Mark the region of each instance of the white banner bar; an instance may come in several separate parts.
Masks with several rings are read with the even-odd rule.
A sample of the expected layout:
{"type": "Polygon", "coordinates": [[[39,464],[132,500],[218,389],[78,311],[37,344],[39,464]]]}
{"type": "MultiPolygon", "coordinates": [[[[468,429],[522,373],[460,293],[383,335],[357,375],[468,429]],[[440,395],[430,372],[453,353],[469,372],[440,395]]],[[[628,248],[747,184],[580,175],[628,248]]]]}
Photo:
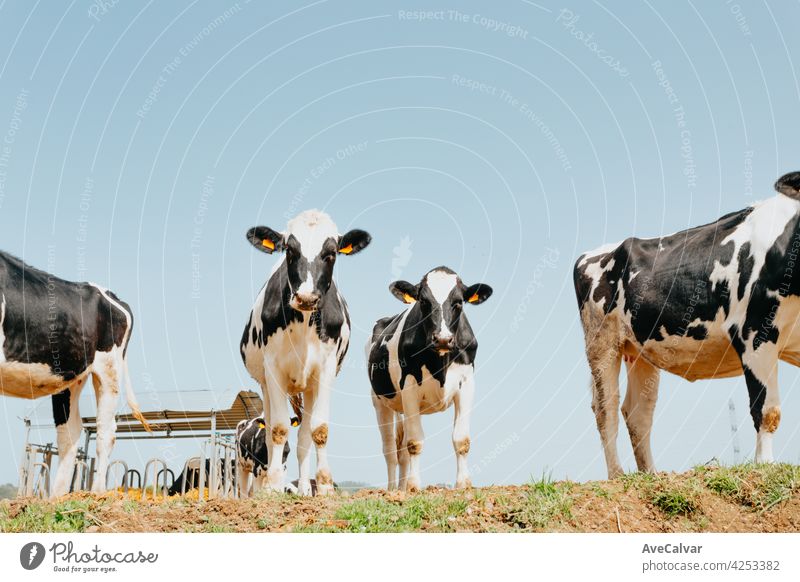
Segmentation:
{"type": "Polygon", "coordinates": [[[43,580],[90,577],[112,580],[162,580],[166,576],[203,580],[337,580],[382,582],[436,579],[502,581],[582,579],[591,580],[744,580],[800,580],[800,535],[794,534],[350,534],[0,534],[0,570],[5,580],[43,580]]]}

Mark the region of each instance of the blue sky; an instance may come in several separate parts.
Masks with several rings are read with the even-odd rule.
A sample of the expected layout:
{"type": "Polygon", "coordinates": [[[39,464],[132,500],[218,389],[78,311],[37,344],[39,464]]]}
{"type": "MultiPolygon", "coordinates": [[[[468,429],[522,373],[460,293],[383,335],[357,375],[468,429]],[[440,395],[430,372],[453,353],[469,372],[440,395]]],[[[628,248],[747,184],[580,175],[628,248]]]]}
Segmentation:
{"type": "MultiPolygon", "coordinates": [[[[275,260],[250,248],[243,233],[256,223],[282,229],[290,215],[312,206],[328,211],[341,229],[369,229],[375,242],[364,253],[338,261],[337,280],[350,305],[354,329],[351,348],[333,397],[330,455],[334,477],[383,484],[385,472],[361,348],[375,319],[401,310],[386,286],[396,277],[414,281],[440,263],[456,269],[467,283],[486,282],[496,290],[490,301],[467,312],[480,342],[471,460],[475,484],[518,483],[543,473],[580,480],[604,477],[605,467],[590,405],[588,374],[571,278],[572,262],[582,251],[630,236],[657,236],[711,220],[772,194],[774,178],[797,167],[800,41],[791,26],[800,15],[797,3],[674,2],[537,4],[532,2],[314,2],[306,4],[75,1],[54,5],[8,0],[0,4],[0,146],[0,248],[67,279],[91,280],[110,287],[133,306],[137,322],[129,355],[135,388],[143,405],[156,407],[160,391],[254,387],[238,355],[238,342],[255,295],[275,260]]],[[[713,458],[733,462],[728,400],[735,402],[743,458],[753,454],[754,436],[742,379],[691,383],[664,375],[652,442],[658,469],[682,470],[713,458]]],[[[448,412],[426,418],[422,482],[452,482],[455,471],[448,412]]],[[[797,371],[782,364],[780,379],[784,421],[774,442],[777,459],[797,462],[800,455],[800,403],[797,371]]],[[[0,481],[15,481],[28,402],[3,397],[0,481]]],[[[119,446],[114,454],[137,464],[164,451],[151,443],[119,446]]],[[[627,432],[621,424],[619,444],[625,468],[634,468],[627,432]]],[[[195,450],[183,442],[172,449],[182,458],[195,450]]]]}

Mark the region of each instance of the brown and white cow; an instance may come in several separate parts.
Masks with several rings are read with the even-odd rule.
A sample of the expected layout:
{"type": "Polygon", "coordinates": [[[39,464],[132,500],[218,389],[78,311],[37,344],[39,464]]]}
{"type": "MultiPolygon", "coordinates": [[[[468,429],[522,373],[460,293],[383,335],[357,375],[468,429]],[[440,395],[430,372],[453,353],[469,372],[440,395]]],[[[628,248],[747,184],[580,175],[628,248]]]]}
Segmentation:
{"type": "Polygon", "coordinates": [[[97,462],[93,488],[95,492],[104,491],[107,466],[115,440],[117,403],[120,389],[124,384],[128,403],[135,416],[147,427],[136,403],[129,376],[126,353],[133,323],[131,309],[110,291],[94,284],[69,282],[34,268],[6,253],[0,252],[0,395],[30,399],[51,396],[56,427],[59,465],[52,491],[54,497],[69,491],[82,425],[78,407],[79,397],[87,378],[91,376],[97,401],[97,462]]]}
{"type": "Polygon", "coordinates": [[[257,249],[265,253],[284,252],[286,257],[276,264],[268,280],[259,293],[246,324],[240,346],[242,358],[249,373],[261,385],[264,399],[266,429],[263,433],[270,449],[265,487],[277,491],[284,491],[284,467],[281,459],[291,423],[286,400],[304,401],[304,413],[300,422],[297,451],[299,470],[298,490],[301,495],[311,495],[309,450],[313,440],[317,454],[316,481],[320,495],[331,494],[334,488],[326,453],[331,391],[349,345],[350,323],[347,306],[333,279],[334,266],[338,256],[356,254],[371,242],[368,232],[356,229],[340,235],[336,226],[328,215],[318,210],[308,210],[292,219],[283,233],[264,226],[252,227],[247,233],[247,239],[257,249]]]}
{"type": "Polygon", "coordinates": [[[773,461],[772,440],[781,418],[777,371],[779,360],[800,366],[800,262],[800,171],[785,175],[776,182],[777,195],[708,224],[659,238],[647,239],[631,238],[581,255],[574,268],[574,281],[592,376],[593,407],[610,478],[622,473],[616,449],[619,397],[618,377],[623,358],[627,366],[628,388],[622,407],[639,471],[654,471],[650,437],[661,369],[691,380],[745,376],[754,426],[757,433],[755,458],[757,462],[773,461]]]}

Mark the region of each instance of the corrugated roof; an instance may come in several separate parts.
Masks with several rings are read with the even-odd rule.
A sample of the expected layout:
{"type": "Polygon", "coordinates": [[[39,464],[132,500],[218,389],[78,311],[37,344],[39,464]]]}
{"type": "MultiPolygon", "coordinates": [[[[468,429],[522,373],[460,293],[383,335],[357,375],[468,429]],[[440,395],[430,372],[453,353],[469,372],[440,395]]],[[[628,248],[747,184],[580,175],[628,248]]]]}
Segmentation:
{"type": "MultiPolygon", "coordinates": [[[[247,390],[227,390],[223,391],[203,390],[187,390],[189,391],[155,392],[146,394],[145,398],[139,397],[139,402],[143,415],[153,431],[174,433],[185,432],[209,432],[211,428],[211,413],[216,412],[216,430],[221,431],[234,430],[239,421],[259,416],[263,411],[261,396],[255,392],[247,390]]],[[[146,433],[142,424],[130,414],[117,414],[118,433],[146,433]]],[[[82,416],[83,425],[86,430],[96,432],[96,416],[82,416]]],[[[82,399],[81,406],[83,412],[87,408],[82,399]]],[[[41,418],[44,414],[35,415],[41,418]]],[[[52,416],[48,421],[52,424],[52,416]]]]}

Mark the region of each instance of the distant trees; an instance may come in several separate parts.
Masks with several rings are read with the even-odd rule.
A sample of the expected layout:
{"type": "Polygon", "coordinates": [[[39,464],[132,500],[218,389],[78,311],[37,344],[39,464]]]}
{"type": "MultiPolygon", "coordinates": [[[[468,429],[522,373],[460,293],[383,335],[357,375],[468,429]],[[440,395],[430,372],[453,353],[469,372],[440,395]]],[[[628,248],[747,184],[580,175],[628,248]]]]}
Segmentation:
{"type": "Polygon", "coordinates": [[[0,499],[11,499],[16,497],[17,491],[17,486],[8,483],[0,486],[0,499]]]}

